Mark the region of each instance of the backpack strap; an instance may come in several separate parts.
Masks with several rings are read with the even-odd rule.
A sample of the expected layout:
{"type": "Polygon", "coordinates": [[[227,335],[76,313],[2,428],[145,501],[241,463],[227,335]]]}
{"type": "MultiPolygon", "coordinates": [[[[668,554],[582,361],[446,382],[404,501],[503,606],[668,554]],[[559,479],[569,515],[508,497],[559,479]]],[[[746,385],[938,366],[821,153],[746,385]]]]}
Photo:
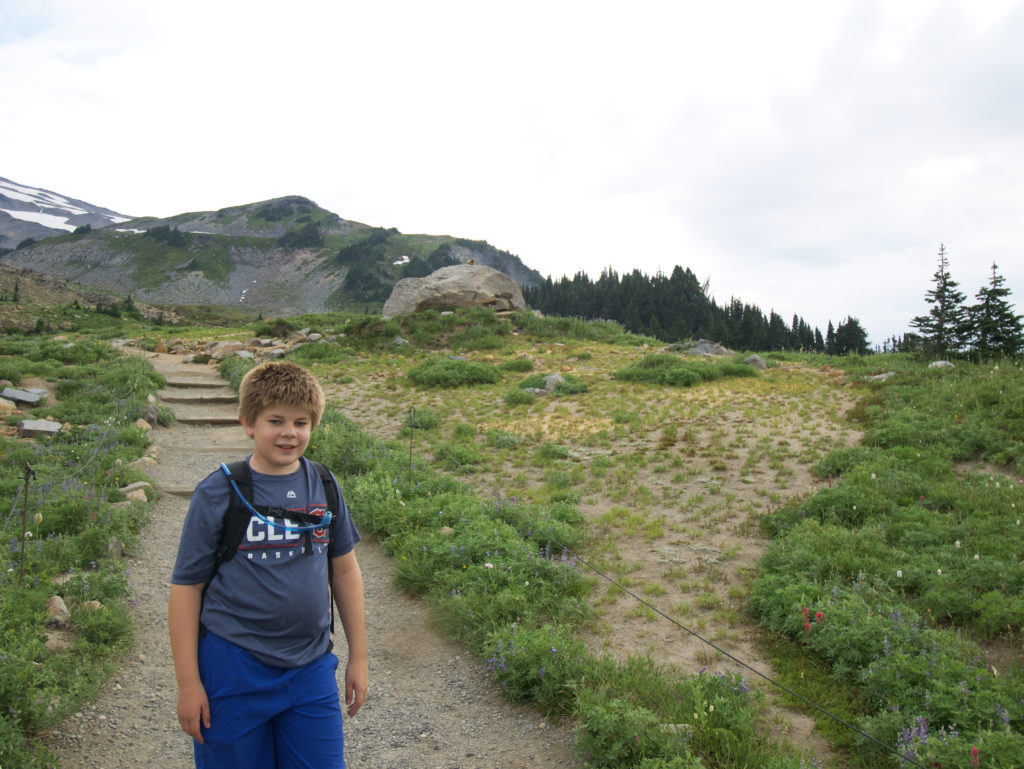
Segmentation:
{"type": "MultiPolygon", "coordinates": [[[[327,467],[320,463],[314,460],[309,460],[319,475],[326,494],[326,500],[328,509],[335,518],[338,515],[340,506],[340,491],[333,475],[327,467]]],[[[330,527],[327,527],[327,534],[329,542],[328,547],[328,555],[329,559],[334,556],[334,543],[331,533],[330,527]]]]}
{"type": "MultiPolygon", "coordinates": [[[[221,564],[233,558],[248,526],[251,516],[238,495],[232,491],[229,495],[229,504],[224,516],[221,535],[215,555],[214,569],[207,584],[212,581],[221,564]]],[[[253,498],[252,478],[247,459],[228,463],[226,466],[240,493],[251,505],[253,498]]]]}
{"type": "MultiPolygon", "coordinates": [[[[339,514],[340,502],[340,490],[333,475],[327,467],[316,461],[310,460],[311,464],[316,468],[326,494],[328,509],[335,517],[339,514]]],[[[333,589],[333,571],[334,541],[331,532],[331,527],[327,527],[328,549],[327,554],[329,597],[331,612],[331,622],[330,629],[333,636],[335,628],[335,616],[334,612],[335,604],[333,589]]]]}

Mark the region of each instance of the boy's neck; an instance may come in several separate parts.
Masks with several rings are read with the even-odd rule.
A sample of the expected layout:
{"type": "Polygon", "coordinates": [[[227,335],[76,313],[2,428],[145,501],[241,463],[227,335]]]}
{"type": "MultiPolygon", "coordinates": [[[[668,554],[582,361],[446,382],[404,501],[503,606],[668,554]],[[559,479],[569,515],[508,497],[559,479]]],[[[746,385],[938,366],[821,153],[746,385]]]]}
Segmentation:
{"type": "Polygon", "coordinates": [[[301,464],[300,458],[287,465],[277,465],[267,462],[261,457],[255,453],[249,456],[249,466],[255,472],[266,475],[286,475],[294,473],[300,468],[301,464]]]}

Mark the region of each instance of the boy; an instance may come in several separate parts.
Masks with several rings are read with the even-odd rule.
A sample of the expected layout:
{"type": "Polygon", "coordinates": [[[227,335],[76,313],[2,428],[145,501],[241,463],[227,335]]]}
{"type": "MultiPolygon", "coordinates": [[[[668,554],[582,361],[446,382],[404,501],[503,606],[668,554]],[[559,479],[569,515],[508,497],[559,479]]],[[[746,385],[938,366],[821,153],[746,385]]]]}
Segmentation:
{"type": "MultiPolygon", "coordinates": [[[[182,729],[193,738],[196,767],[290,769],[299,767],[344,768],[341,706],[335,673],[339,661],[331,651],[327,533],[316,525],[328,504],[319,474],[303,454],[326,405],[322,389],[309,372],[292,362],[260,364],[245,375],[240,386],[239,420],[254,446],[248,461],[252,478],[254,512],[234,556],[215,567],[215,555],[233,488],[223,466],[197,485],[186,517],[171,582],[168,619],[178,691],[178,718],[182,729]],[[279,508],[260,515],[260,506],[279,508]]],[[[368,679],[362,576],[353,549],[360,538],[342,498],[330,521],[331,586],[350,651],[344,680],[348,716],[355,716],[366,698],[368,679]]]]}

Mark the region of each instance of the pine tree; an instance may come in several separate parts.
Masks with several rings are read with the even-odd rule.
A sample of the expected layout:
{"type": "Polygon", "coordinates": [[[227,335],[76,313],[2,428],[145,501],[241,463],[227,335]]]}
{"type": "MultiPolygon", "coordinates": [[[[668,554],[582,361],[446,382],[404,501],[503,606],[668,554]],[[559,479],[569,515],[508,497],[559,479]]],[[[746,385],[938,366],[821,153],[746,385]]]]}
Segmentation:
{"type": "Polygon", "coordinates": [[[970,343],[973,350],[983,357],[998,355],[1013,357],[1019,354],[1024,348],[1024,326],[1021,315],[1014,314],[1012,304],[1007,300],[1011,293],[1010,289],[1004,286],[1005,279],[997,273],[997,265],[993,262],[991,278],[987,287],[982,287],[975,296],[977,303],[968,308],[969,325],[971,332],[970,343]]]}
{"type": "Polygon", "coordinates": [[[835,329],[834,337],[835,354],[842,355],[853,353],[864,355],[868,353],[868,341],[866,333],[856,318],[849,316],[835,329]]]}
{"type": "Polygon", "coordinates": [[[926,349],[940,356],[958,351],[963,347],[968,325],[964,305],[965,295],[957,288],[959,284],[952,280],[949,270],[949,260],[944,244],[940,244],[938,268],[933,277],[934,287],[925,294],[925,301],[932,306],[927,315],[917,316],[910,321],[910,325],[920,330],[926,349]]]}

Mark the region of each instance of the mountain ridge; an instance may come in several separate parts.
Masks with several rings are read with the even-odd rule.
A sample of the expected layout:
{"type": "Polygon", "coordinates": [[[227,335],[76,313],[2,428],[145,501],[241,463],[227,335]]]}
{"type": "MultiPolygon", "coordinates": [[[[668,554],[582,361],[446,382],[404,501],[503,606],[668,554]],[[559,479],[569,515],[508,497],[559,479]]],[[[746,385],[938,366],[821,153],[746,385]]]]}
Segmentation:
{"type": "Polygon", "coordinates": [[[378,310],[400,278],[424,276],[443,266],[473,261],[505,272],[524,288],[541,283],[543,277],[516,257],[485,242],[446,236],[401,234],[396,228],[376,227],[345,219],[302,196],[294,195],[207,211],[189,212],[167,217],[128,217],[103,208],[0,178],[0,246],[13,249],[0,254],[0,263],[12,268],[28,269],[85,286],[129,295],[149,303],[175,305],[239,305],[258,313],[280,315],[347,309],[378,310]]]}

